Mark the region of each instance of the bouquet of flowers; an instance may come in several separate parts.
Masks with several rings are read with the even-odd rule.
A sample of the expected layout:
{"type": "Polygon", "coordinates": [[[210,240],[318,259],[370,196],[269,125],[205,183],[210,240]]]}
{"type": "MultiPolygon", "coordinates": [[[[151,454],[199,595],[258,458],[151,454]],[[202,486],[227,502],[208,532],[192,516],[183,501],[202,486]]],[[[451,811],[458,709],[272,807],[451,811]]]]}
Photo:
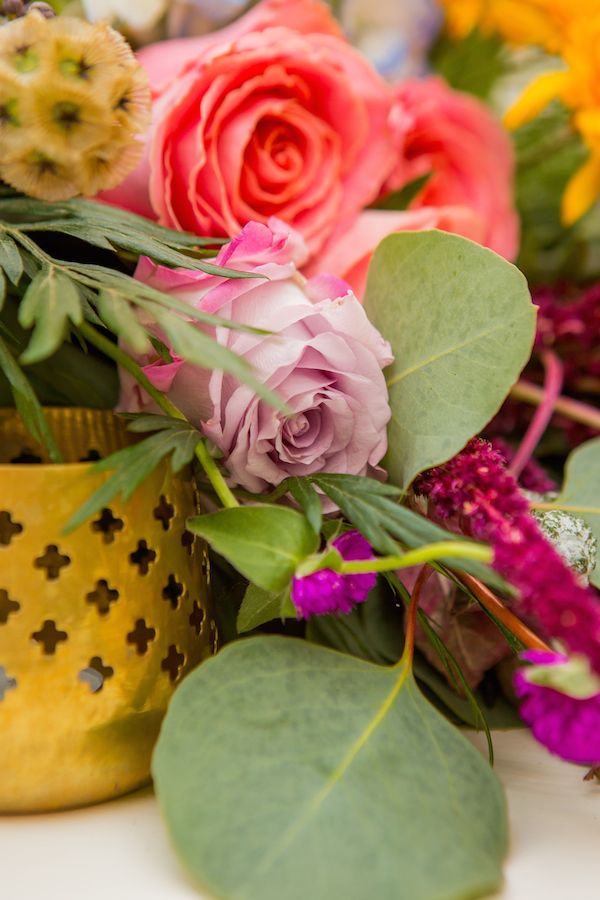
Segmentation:
{"type": "MultiPolygon", "coordinates": [[[[322,0],[99,2],[54,5],[4,0],[0,40],[0,396],[56,463],[61,455],[45,416],[44,405],[115,408],[137,440],[95,465],[107,477],[64,527],[77,530],[118,496],[129,498],[165,458],[176,472],[190,465],[204,508],[186,527],[209,544],[220,651],[189,675],[175,692],[153,757],[154,786],[176,850],[199,884],[223,898],[456,898],[485,896],[499,887],[507,844],[506,802],[492,767],[466,738],[460,725],[485,731],[493,762],[493,728],[528,726],[548,751],[582,767],[592,793],[600,776],[600,608],[597,536],[600,532],[600,97],[597,86],[600,3],[553,0],[427,0],[326,3],[322,0]]],[[[2,664],[0,631],[0,701],[13,685],[2,664]]]]}

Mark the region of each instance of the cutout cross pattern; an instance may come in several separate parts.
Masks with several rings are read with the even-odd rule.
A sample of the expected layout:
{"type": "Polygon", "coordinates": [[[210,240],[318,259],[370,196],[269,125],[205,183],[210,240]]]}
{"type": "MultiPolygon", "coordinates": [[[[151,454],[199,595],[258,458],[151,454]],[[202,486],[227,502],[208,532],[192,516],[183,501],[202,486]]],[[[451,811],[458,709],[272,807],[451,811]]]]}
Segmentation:
{"type": "Polygon", "coordinates": [[[92,693],[96,693],[102,690],[105,681],[113,676],[114,670],[111,666],[105,665],[101,657],[93,657],[89,662],[88,666],[79,672],[79,680],[89,685],[92,693]]]}
{"type": "Polygon", "coordinates": [[[95,590],[86,595],[86,599],[88,603],[97,605],[98,613],[102,616],[107,615],[110,610],[110,605],[118,600],[119,596],[118,590],[111,588],[106,580],[102,579],[97,582],[95,590]]]}
{"type": "Polygon", "coordinates": [[[179,601],[184,592],[184,588],[182,584],[178,582],[174,575],[170,574],[168,578],[168,581],[162,591],[162,596],[164,600],[170,603],[172,609],[176,610],[179,604],[179,601]]]}
{"type": "Polygon", "coordinates": [[[185,662],[185,658],[184,654],[178,651],[176,646],[172,644],[169,648],[167,655],[161,662],[161,669],[166,672],[168,672],[171,681],[176,681],[185,662]]]}
{"type": "Polygon", "coordinates": [[[23,527],[21,524],[14,522],[10,512],[2,510],[4,511],[0,511],[0,545],[4,546],[8,546],[14,537],[23,531],[23,527]]]}
{"type": "Polygon", "coordinates": [[[198,636],[201,632],[205,616],[204,610],[199,605],[196,600],[195,602],[194,600],[192,612],[189,617],[190,624],[194,629],[198,636]]]}
{"type": "Polygon", "coordinates": [[[147,546],[147,542],[144,540],[139,540],[136,551],[130,554],[129,558],[131,563],[138,566],[140,575],[145,575],[148,573],[150,565],[156,558],[156,552],[147,546]]]}
{"type": "Polygon", "coordinates": [[[156,637],[156,630],[146,624],[145,619],[138,619],[133,630],[127,634],[127,643],[131,644],[136,646],[137,654],[144,655],[148,650],[149,643],[156,637]]]}
{"type": "Polygon", "coordinates": [[[114,542],[116,533],[122,530],[124,526],[123,520],[114,516],[112,510],[108,508],[104,508],[101,512],[100,517],[92,522],[91,527],[93,531],[102,534],[104,543],[109,544],[114,542]]]}
{"type": "Polygon", "coordinates": [[[20,604],[10,598],[7,591],[3,589],[0,589],[0,625],[6,624],[11,614],[16,613],[20,608],[20,604]]]}
{"type": "Polygon", "coordinates": [[[46,620],[40,630],[31,635],[33,640],[42,645],[44,655],[51,655],[55,654],[57,647],[59,643],[67,641],[68,637],[66,632],[58,630],[54,621],[50,620],[46,620]]]}
{"type": "Polygon", "coordinates": [[[71,561],[69,556],[61,554],[57,545],[48,545],[43,555],[34,560],[34,566],[39,569],[46,569],[46,576],[48,580],[53,580],[59,577],[61,569],[69,565],[71,561]]]}
{"type": "Polygon", "coordinates": [[[174,507],[167,499],[164,495],[161,495],[159,504],[153,511],[154,518],[161,522],[163,530],[165,531],[169,530],[171,520],[173,519],[175,514],[174,507]]]}

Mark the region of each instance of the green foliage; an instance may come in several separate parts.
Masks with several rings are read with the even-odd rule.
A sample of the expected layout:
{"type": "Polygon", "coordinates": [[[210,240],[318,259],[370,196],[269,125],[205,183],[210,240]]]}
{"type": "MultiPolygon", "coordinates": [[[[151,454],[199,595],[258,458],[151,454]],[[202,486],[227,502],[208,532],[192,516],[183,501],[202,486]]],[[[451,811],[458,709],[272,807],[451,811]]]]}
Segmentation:
{"type": "MultiPolygon", "coordinates": [[[[308,622],[306,634],[308,640],[381,665],[395,664],[400,658],[404,645],[404,604],[382,579],[380,579],[366,601],[358,606],[349,615],[314,617],[308,622]]],[[[480,691],[471,691],[466,683],[458,665],[430,624],[425,614],[419,611],[420,624],[446,668],[450,682],[423,657],[417,653],[414,664],[415,676],[427,695],[447,718],[478,729],[518,727],[522,724],[517,713],[503,697],[496,695],[491,704],[480,691]]]]}
{"type": "Polygon", "coordinates": [[[241,634],[255,629],[278,618],[282,620],[296,617],[296,611],[290,597],[289,585],[279,592],[267,591],[251,583],[246,590],[237,618],[237,632],[241,634]]]}
{"type": "Polygon", "coordinates": [[[11,388],[15,406],[25,426],[35,440],[48,448],[50,459],[54,462],[61,462],[61,456],[46,420],[42,409],[30,384],[12,355],[8,346],[0,335],[0,371],[3,372],[11,388]]]}
{"type": "Polygon", "coordinates": [[[508,61],[504,42],[496,35],[485,35],[475,29],[462,40],[454,40],[446,35],[442,35],[433,50],[431,58],[433,67],[454,89],[470,93],[482,99],[487,99],[498,78],[505,73],[508,61]]]}
{"type": "Polygon", "coordinates": [[[587,442],[574,450],[567,460],[565,472],[565,480],[560,494],[553,505],[579,516],[586,521],[598,540],[598,557],[596,567],[590,577],[591,582],[600,589],[600,437],[587,442]]]}
{"type": "Polygon", "coordinates": [[[371,208],[382,210],[387,210],[402,211],[407,209],[412,201],[420,192],[432,175],[432,172],[427,172],[405,185],[400,189],[389,194],[376,202],[371,208]]]}
{"type": "Polygon", "coordinates": [[[390,340],[396,359],[387,371],[392,417],[389,429],[389,450],[385,463],[393,481],[407,487],[419,472],[452,458],[472,436],[479,433],[496,413],[530,356],[535,330],[535,312],[523,275],[513,266],[489,250],[458,236],[433,231],[422,233],[405,233],[388,236],[378,247],[370,269],[364,305],[371,321],[390,340]]]}
{"type": "Polygon", "coordinates": [[[28,329],[35,326],[29,345],[21,357],[21,363],[26,364],[42,361],[56,352],[68,333],[69,324],[78,325],[83,321],[83,313],[78,289],[74,283],[60,271],[51,266],[41,271],[33,278],[22,299],[19,310],[19,322],[23,328],[28,329]]]}
{"type": "Polygon", "coordinates": [[[138,216],[106,205],[78,199],[59,203],[46,203],[6,192],[0,199],[0,309],[6,290],[6,277],[10,281],[19,304],[19,322],[23,329],[33,329],[29,342],[21,349],[20,364],[29,365],[48,361],[70,336],[85,325],[106,326],[124,346],[140,353],[149,350],[153,329],[159,327],[171,342],[175,353],[193,363],[210,369],[217,368],[232,374],[277,408],[285,408],[278,397],[255,377],[250,365],[193,324],[198,322],[253,331],[193,309],[186,303],[139,282],[122,270],[144,253],[163,265],[179,266],[234,278],[255,277],[245,273],[216,266],[204,257],[214,255],[219,240],[207,239],[169,230],[138,216]],[[106,266],[80,260],[82,246],[87,254],[91,248],[98,248],[114,258],[114,264],[106,266]],[[75,261],[54,258],[48,248],[60,236],[61,246],[75,257],[75,261]],[[64,246],[65,236],[78,239],[71,248],[64,246]]]}
{"type": "Polygon", "coordinates": [[[461,900],[493,894],[501,882],[501,864],[508,843],[505,802],[497,779],[477,751],[423,698],[406,663],[389,669],[299,641],[274,637],[258,638],[232,643],[188,677],[173,697],[154,756],[153,773],[160,804],[178,854],[199,884],[224,900],[328,900],[335,898],[391,900],[461,900]]]}
{"type": "Polygon", "coordinates": [[[564,228],[561,219],[561,202],[567,183],[586,158],[586,151],[580,139],[571,126],[569,110],[556,101],[539,116],[516,131],[514,137],[517,164],[516,179],[516,201],[521,221],[522,235],[518,265],[532,284],[548,284],[564,277],[570,282],[600,275],[600,210],[596,210],[570,228],[564,228]]]}
{"type": "Polygon", "coordinates": [[[63,532],[68,533],[81,525],[91,516],[110,503],[117,494],[125,501],[129,499],[137,488],[152,472],[161,461],[169,456],[172,470],[176,473],[193,460],[197,446],[203,439],[201,433],[186,421],[161,416],[146,415],[134,418],[130,425],[130,430],[140,432],[153,430],[157,432],[146,439],[112,454],[94,465],[92,472],[114,472],[90,497],[66,524],[63,532]]]}
{"type": "MultiPolygon", "coordinates": [[[[394,486],[364,477],[345,475],[323,474],[310,477],[312,481],[339,507],[346,517],[369,541],[377,552],[387,555],[398,554],[404,548],[411,549],[446,540],[461,540],[460,536],[454,535],[398,502],[403,492],[394,486]]],[[[458,566],[503,593],[508,587],[486,564],[471,560],[454,559],[447,562],[451,566],[458,566]]]]}
{"type": "Polygon", "coordinates": [[[250,581],[267,591],[277,592],[287,587],[299,564],[318,548],[318,538],[305,516],[294,510],[283,506],[261,504],[221,510],[215,513],[192,518],[186,523],[189,530],[199,535],[209,542],[214,550],[222,556],[250,581]]]}

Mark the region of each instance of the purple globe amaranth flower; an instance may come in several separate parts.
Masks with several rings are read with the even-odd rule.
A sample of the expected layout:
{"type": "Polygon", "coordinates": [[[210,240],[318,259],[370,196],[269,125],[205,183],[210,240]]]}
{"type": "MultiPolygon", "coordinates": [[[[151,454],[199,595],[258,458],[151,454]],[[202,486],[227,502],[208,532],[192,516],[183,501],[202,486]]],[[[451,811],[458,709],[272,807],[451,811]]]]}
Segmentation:
{"type": "MultiPolygon", "coordinates": [[[[583,765],[594,766],[600,763],[600,693],[586,699],[578,699],[564,694],[552,688],[533,683],[527,678],[527,671],[522,669],[515,674],[515,690],[520,702],[520,712],[523,719],[531,728],[536,739],[553,753],[566,760],[583,765]]],[[[567,657],[561,654],[537,650],[525,651],[521,656],[525,661],[540,665],[560,666],[567,662],[567,657]]]]}
{"type": "Polygon", "coordinates": [[[544,535],[529,510],[529,503],[520,491],[514,478],[507,470],[502,456],[483,440],[473,438],[461,452],[447,463],[426,472],[416,482],[415,491],[428,499],[428,513],[446,523],[447,527],[491,544],[494,550],[493,567],[520,592],[515,608],[548,638],[561,640],[570,652],[586,656],[595,672],[600,673],[600,600],[594,590],[584,586],[544,535]]]}
{"type": "MultiPolygon", "coordinates": [[[[343,575],[330,569],[323,569],[303,577],[293,579],[291,597],[300,617],[307,619],[314,615],[347,614],[351,612],[355,604],[364,602],[375,584],[377,575],[373,573],[350,575],[343,575]]],[[[344,560],[365,560],[375,558],[371,546],[358,531],[351,531],[341,535],[332,542],[332,546],[338,551],[344,560]]]]}

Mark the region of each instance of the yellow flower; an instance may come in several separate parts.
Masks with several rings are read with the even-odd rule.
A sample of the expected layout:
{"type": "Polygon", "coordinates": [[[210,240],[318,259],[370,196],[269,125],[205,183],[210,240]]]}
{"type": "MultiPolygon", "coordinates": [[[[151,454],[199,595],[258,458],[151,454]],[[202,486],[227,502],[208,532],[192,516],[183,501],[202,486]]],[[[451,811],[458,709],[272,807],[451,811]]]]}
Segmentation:
{"type": "Polygon", "coordinates": [[[465,37],[473,28],[478,27],[486,34],[497,34],[513,44],[540,46],[553,53],[561,50],[565,30],[575,21],[585,19],[598,11],[598,0],[441,0],[446,12],[448,29],[454,37],[465,37]]]}
{"type": "Polygon", "coordinates": [[[115,186],[133,170],[142,152],[139,137],[150,124],[150,94],[145,75],[124,38],[105,23],[93,25],[76,18],[60,17],[48,19],[33,12],[0,28],[0,178],[23,192],[42,199],[58,200],[81,194],[91,195],[115,186]]]}
{"type": "Polygon", "coordinates": [[[531,83],[505,116],[505,124],[510,128],[515,128],[533,119],[553,100],[557,99],[573,110],[572,122],[590,151],[590,157],[571,179],[565,191],[562,208],[563,221],[568,225],[572,224],[586,212],[600,195],[600,52],[600,12],[593,16],[574,19],[565,30],[562,57],[566,67],[561,71],[545,73],[531,83]]]}

